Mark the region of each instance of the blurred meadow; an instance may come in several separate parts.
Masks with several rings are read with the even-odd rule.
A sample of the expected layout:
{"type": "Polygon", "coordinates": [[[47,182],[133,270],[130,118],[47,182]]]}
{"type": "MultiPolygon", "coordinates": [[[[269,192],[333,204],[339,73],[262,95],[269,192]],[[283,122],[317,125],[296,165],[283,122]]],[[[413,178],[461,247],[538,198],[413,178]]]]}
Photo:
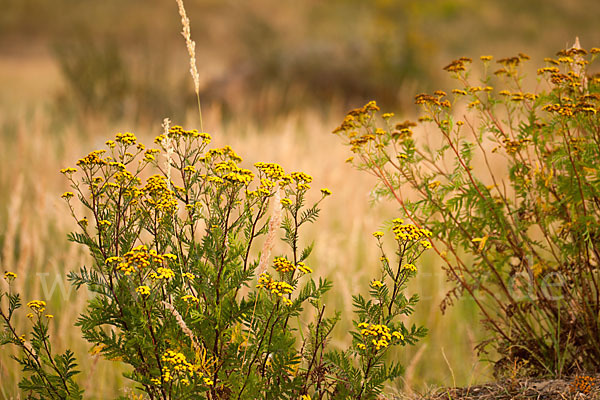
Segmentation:
{"type": "MultiPolygon", "coordinates": [[[[583,47],[600,46],[600,32],[597,27],[600,4],[597,0],[503,0],[340,0],[299,2],[267,0],[242,1],[188,0],[186,4],[196,45],[205,131],[213,136],[215,146],[231,145],[248,165],[258,161],[278,162],[288,171],[304,171],[315,177],[314,187],[328,187],[334,194],[323,203],[321,216],[305,235],[316,243],[310,261],[316,274],[331,278],[335,285],[327,309],[351,312],[350,292],[366,291],[380,256],[371,233],[399,214],[393,203],[370,196],[375,180],[343,162],[351,154],[331,132],[343,119],[345,111],[373,99],[401,120],[417,117],[412,98],[420,92],[451,87],[442,67],[456,57],[492,54],[498,58],[525,52],[538,61],[573,43],[577,35],[583,47]]],[[[66,280],[66,272],[89,262],[82,248],[67,241],[66,234],[77,227],[59,195],[69,188],[60,171],[119,132],[132,131],[147,145],[161,132],[160,122],[166,117],[188,128],[198,127],[197,107],[175,1],[157,0],[104,1],[45,0],[0,0],[0,173],[0,268],[20,275],[15,284],[25,300],[43,298],[56,317],[52,325],[56,350],[72,347],[81,362],[81,382],[91,398],[109,398],[124,394],[129,385],[117,363],[86,355],[88,347],[73,324],[88,298],[84,291],[75,292],[66,280]]],[[[472,347],[484,337],[474,305],[465,299],[442,315],[438,306],[448,288],[438,260],[431,256],[420,263],[418,276],[410,289],[422,297],[412,320],[429,328],[429,335],[415,347],[405,347],[397,354],[407,369],[403,380],[392,385],[390,393],[422,392],[433,386],[475,384],[492,378],[491,365],[479,361],[472,347]]],[[[3,348],[0,358],[0,396],[18,399],[17,367],[3,348]]],[[[348,319],[336,328],[335,341],[348,342],[348,319]]]]}

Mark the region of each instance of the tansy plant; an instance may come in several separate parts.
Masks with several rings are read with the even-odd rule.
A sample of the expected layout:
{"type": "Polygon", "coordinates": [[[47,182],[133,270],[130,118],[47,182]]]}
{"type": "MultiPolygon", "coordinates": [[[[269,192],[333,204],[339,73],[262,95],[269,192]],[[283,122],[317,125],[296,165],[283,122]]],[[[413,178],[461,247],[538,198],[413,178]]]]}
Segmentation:
{"type": "Polygon", "coordinates": [[[32,331],[27,334],[18,332],[14,322],[15,311],[22,307],[20,295],[12,290],[12,284],[17,277],[15,273],[8,271],[4,275],[4,279],[8,284],[8,290],[0,289],[0,314],[3,328],[0,332],[0,345],[12,344],[20,349],[19,355],[15,356],[15,360],[27,374],[19,381],[19,386],[30,398],[67,399],[81,399],[83,392],[72,377],[77,374],[75,359],[73,352],[67,350],[62,354],[53,355],[51,343],[49,339],[49,324],[54,316],[46,312],[46,303],[41,300],[31,300],[26,305],[29,311],[25,316],[32,321],[32,331]],[[34,398],[33,394],[39,396],[34,398]]]}
{"type": "MultiPolygon", "coordinates": [[[[385,256],[380,231],[375,235],[382,250],[380,275],[372,282],[369,297],[355,296],[356,317],[351,346],[343,351],[329,349],[329,337],[341,313],[327,311],[322,297],[332,286],[328,280],[313,277],[316,267],[307,261],[313,246],[301,247],[300,228],[319,217],[319,203],[332,192],[323,188],[318,202],[306,205],[312,177],[302,172],[286,173],[279,164],[258,162],[252,170],[240,166],[242,159],[229,147],[209,149],[210,135],[166,124],[165,133],[155,138],[156,149],[145,148],[132,133],[117,134],[116,138],[106,142],[107,149],[94,151],[77,161],[77,168],[62,169],[73,189],[63,194],[80,229],[69,238],[89,248],[94,263],[68,275],[75,288],[86,286],[94,295],[77,322],[93,353],[131,366],[127,376],[151,399],[205,398],[210,399],[270,399],[289,398],[318,399],[375,398],[387,380],[398,377],[402,367],[385,359],[390,347],[414,344],[426,331],[422,328],[407,328],[399,318],[410,314],[418,298],[404,296],[407,281],[416,274],[415,260],[429,245],[430,232],[395,219],[392,229],[397,246],[393,262],[385,256]],[[271,250],[280,233],[288,251],[271,257],[271,250]],[[80,215],[74,201],[81,201],[86,211],[80,215]]],[[[11,304],[5,318],[5,339],[22,347],[24,370],[49,379],[37,383],[45,389],[50,384],[62,391],[43,395],[58,399],[80,394],[72,379],[72,353],[66,352],[61,365],[53,366],[49,347],[42,352],[40,346],[47,344],[47,335],[28,343],[9,324],[18,303],[18,295],[8,294],[11,304]]],[[[37,308],[34,336],[47,331],[47,320],[37,308]]],[[[26,379],[21,387],[31,389],[26,379]]]]}
{"type": "Polygon", "coordinates": [[[530,58],[523,54],[493,62],[491,55],[481,57],[480,80],[470,74],[471,59],[461,58],[444,67],[460,85],[449,94],[442,91],[416,96],[416,103],[424,109],[422,135],[412,134],[416,124],[409,121],[394,124],[392,113],[381,114],[375,102],[350,112],[335,132],[343,138],[354,154],[349,161],[375,175],[379,180],[378,194],[392,196],[415,227],[428,226],[433,232],[435,249],[444,262],[448,278],[456,284],[441,305],[443,310],[456,298],[466,294],[477,304],[491,336],[479,346],[483,351],[488,344],[499,353],[496,366],[499,373],[518,362],[527,373],[558,375],[582,370],[597,371],[600,367],[600,202],[600,76],[588,73],[589,63],[595,59],[600,49],[583,50],[577,43],[573,48],[559,52],[556,58],[547,58],[537,72],[537,83],[525,77],[521,66],[530,58]]]}

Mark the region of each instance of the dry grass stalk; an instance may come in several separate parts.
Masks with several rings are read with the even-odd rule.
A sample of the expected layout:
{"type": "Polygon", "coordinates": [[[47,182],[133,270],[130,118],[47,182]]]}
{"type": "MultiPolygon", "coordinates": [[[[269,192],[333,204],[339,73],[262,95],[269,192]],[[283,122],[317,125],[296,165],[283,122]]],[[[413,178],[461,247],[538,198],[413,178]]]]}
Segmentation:
{"type": "Polygon", "coordinates": [[[166,158],[165,163],[165,172],[167,179],[167,185],[169,190],[171,190],[171,174],[172,158],[174,151],[172,140],[169,136],[169,131],[171,122],[169,118],[164,118],[162,126],[163,128],[164,138],[162,142],[163,147],[166,149],[165,158],[166,158]]]}
{"type": "Polygon", "coordinates": [[[281,195],[279,191],[277,191],[273,199],[274,201],[271,219],[269,222],[269,229],[263,247],[258,267],[258,275],[262,274],[266,270],[269,260],[270,255],[274,245],[277,231],[281,225],[282,217],[281,195]]]}
{"type": "Polygon", "coordinates": [[[187,50],[190,57],[190,72],[194,83],[198,106],[200,122],[200,131],[203,131],[202,117],[199,90],[200,83],[199,76],[196,64],[195,43],[191,38],[190,22],[188,17],[182,0],[176,0],[178,5],[179,13],[181,16],[181,20],[183,29],[182,34],[186,41],[187,50]]]}
{"type": "Polygon", "coordinates": [[[188,336],[196,352],[202,352],[202,347],[198,343],[193,333],[187,326],[185,322],[182,317],[172,304],[169,303],[162,300],[162,304],[172,313],[175,318],[177,323],[185,334],[188,336]]]}
{"type": "Polygon", "coordinates": [[[20,271],[16,271],[14,263],[14,259],[16,240],[21,222],[21,209],[23,202],[23,190],[24,182],[23,175],[19,173],[18,177],[13,185],[12,196],[10,200],[10,203],[7,208],[7,215],[11,216],[7,220],[7,224],[4,230],[4,243],[1,260],[3,261],[3,270],[13,271],[18,275],[20,271]]]}

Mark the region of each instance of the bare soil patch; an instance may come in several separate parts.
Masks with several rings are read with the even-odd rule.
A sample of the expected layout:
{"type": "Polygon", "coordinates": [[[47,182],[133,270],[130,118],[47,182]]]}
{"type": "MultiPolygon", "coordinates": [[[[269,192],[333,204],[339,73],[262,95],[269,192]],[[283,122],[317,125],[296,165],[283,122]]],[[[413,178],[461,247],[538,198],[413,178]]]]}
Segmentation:
{"type": "Polygon", "coordinates": [[[428,395],[420,397],[420,399],[439,400],[489,400],[493,399],[520,400],[566,400],[587,399],[600,400],[600,374],[595,375],[583,375],[560,379],[547,380],[537,379],[529,379],[511,380],[461,388],[437,389],[428,395]]]}

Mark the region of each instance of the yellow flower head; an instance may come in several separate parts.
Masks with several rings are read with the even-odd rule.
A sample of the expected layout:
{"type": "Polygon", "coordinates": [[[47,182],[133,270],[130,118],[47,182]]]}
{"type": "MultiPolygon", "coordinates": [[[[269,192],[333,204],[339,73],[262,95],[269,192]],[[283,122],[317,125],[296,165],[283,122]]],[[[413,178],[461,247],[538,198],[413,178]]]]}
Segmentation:
{"type": "MultiPolygon", "coordinates": [[[[292,293],[294,287],[285,282],[281,281],[276,281],[266,273],[262,273],[259,278],[258,283],[256,287],[265,289],[271,293],[281,298],[286,294],[292,293]]],[[[289,299],[284,298],[284,302],[289,305],[289,299]]]]}
{"type": "Polygon", "coordinates": [[[370,285],[373,288],[380,288],[384,286],[384,285],[381,281],[377,280],[373,280],[370,285]]]}
{"type": "Polygon", "coordinates": [[[33,300],[29,302],[28,301],[27,305],[30,309],[38,313],[42,313],[45,309],[46,305],[45,301],[37,300],[33,300]]]}
{"type": "Polygon", "coordinates": [[[292,179],[299,183],[308,183],[312,182],[313,178],[309,175],[302,172],[292,172],[291,175],[292,179]]]}
{"type": "Polygon", "coordinates": [[[133,133],[127,132],[125,133],[117,133],[116,136],[116,142],[121,143],[127,145],[132,145],[136,143],[137,139],[133,133]]]}
{"type": "Polygon", "coordinates": [[[437,188],[441,185],[441,182],[437,180],[433,181],[428,184],[428,188],[431,190],[435,190],[437,188]]]}
{"type": "Polygon", "coordinates": [[[167,280],[172,278],[176,275],[175,274],[173,270],[169,268],[159,267],[157,270],[158,274],[157,278],[160,279],[167,279],[167,280]]]}
{"type": "MultiPolygon", "coordinates": [[[[362,328],[360,332],[363,338],[363,340],[374,347],[376,351],[379,351],[380,349],[388,347],[392,339],[392,335],[389,328],[385,325],[363,323],[358,324],[358,328],[362,328]]],[[[366,346],[361,348],[366,348],[366,346]]]]}
{"type": "Polygon", "coordinates": [[[195,303],[199,303],[199,299],[196,296],[192,295],[184,295],[183,297],[182,295],[182,300],[186,302],[187,303],[191,303],[189,302],[195,303]]]}
{"type": "Polygon", "coordinates": [[[297,269],[306,274],[312,273],[313,272],[311,268],[307,266],[306,265],[304,262],[299,262],[296,267],[297,267],[297,269]]]}
{"type": "Polygon", "coordinates": [[[278,180],[282,178],[285,174],[284,170],[279,164],[273,163],[268,163],[258,162],[253,165],[258,169],[268,178],[274,180],[278,180]]]}
{"type": "Polygon", "coordinates": [[[4,279],[9,282],[17,278],[17,274],[9,271],[6,271],[4,275],[4,279]]]}
{"type": "Polygon", "coordinates": [[[147,296],[150,295],[150,289],[148,286],[142,285],[144,286],[140,286],[135,289],[136,292],[143,296],[147,296]]]}
{"type": "Polygon", "coordinates": [[[295,270],[295,268],[292,262],[283,257],[278,257],[274,258],[273,263],[274,269],[278,271],[283,273],[288,272],[295,270]]]}
{"type": "Polygon", "coordinates": [[[410,263],[408,263],[402,266],[402,270],[407,270],[415,272],[417,271],[417,269],[415,265],[410,263]]]}

